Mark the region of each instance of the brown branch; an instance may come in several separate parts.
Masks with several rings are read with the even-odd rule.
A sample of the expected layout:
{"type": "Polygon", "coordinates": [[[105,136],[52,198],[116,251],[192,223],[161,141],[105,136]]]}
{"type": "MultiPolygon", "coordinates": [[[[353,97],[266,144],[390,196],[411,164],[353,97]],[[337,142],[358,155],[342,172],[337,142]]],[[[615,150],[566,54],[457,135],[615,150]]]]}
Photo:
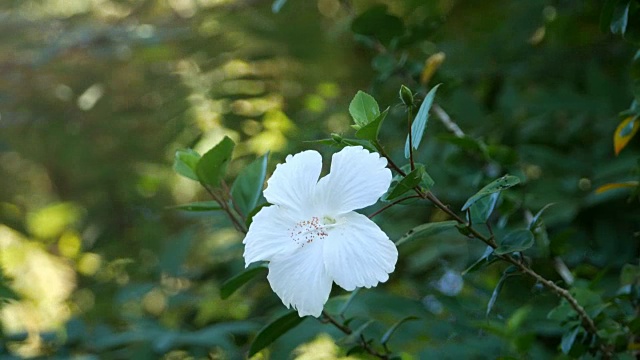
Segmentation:
{"type": "MultiPolygon", "coordinates": [[[[321,321],[326,323],[330,323],[336,327],[340,331],[347,335],[352,335],[353,331],[350,327],[339,322],[325,311],[323,310],[322,314],[323,318],[321,321]]],[[[366,340],[361,333],[359,339],[362,347],[366,352],[380,359],[388,360],[389,358],[388,354],[383,354],[375,350],[366,340]]]]}
{"type": "Polygon", "coordinates": [[[407,200],[414,198],[421,198],[421,196],[417,195],[411,195],[413,196],[408,196],[395,201],[385,206],[371,214],[367,217],[370,219],[374,217],[380,213],[395,205],[407,200]]]}
{"type": "Polygon", "coordinates": [[[247,230],[245,226],[241,221],[237,219],[236,214],[229,208],[228,204],[225,199],[215,194],[206,184],[202,183],[201,184],[209,194],[220,206],[223,210],[227,213],[228,217],[234,226],[236,230],[245,234],[249,231],[247,230]]]}

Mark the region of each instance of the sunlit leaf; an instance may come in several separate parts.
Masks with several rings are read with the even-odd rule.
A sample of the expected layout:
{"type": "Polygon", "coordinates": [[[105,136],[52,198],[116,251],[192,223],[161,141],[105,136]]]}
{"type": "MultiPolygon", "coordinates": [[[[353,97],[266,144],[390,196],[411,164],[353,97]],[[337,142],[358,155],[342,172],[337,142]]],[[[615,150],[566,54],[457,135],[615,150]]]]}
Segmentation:
{"type": "Polygon", "coordinates": [[[408,321],[416,320],[420,318],[413,316],[407,316],[394,324],[387,330],[381,338],[380,343],[384,346],[390,339],[393,334],[397,329],[399,326],[408,321]]]}
{"type": "Polygon", "coordinates": [[[514,186],[520,183],[520,179],[518,177],[509,175],[505,175],[487,185],[467,200],[462,208],[462,212],[466,210],[477,201],[482,198],[493,193],[499,192],[514,186]]]}
{"type": "Polygon", "coordinates": [[[382,124],[386,117],[389,111],[389,108],[387,108],[373,121],[361,127],[355,134],[358,138],[366,140],[377,140],[382,124]]]}
{"type": "Polygon", "coordinates": [[[630,116],[626,118],[619,124],[614,133],[614,151],[617,156],[620,152],[629,142],[637,132],[640,127],[640,121],[638,121],[638,115],[634,116],[630,116]]]}
{"type": "Polygon", "coordinates": [[[424,239],[441,233],[456,228],[457,222],[452,220],[452,221],[433,222],[420,225],[414,228],[402,237],[396,241],[396,246],[419,239],[424,239]]]}
{"type": "Polygon", "coordinates": [[[255,208],[261,196],[266,175],[268,154],[259,157],[244,168],[238,175],[232,186],[231,190],[232,198],[242,214],[245,217],[255,208]]]}
{"type": "Polygon", "coordinates": [[[200,181],[205,184],[215,187],[219,186],[220,182],[225,175],[227,166],[231,159],[233,150],[235,146],[234,142],[230,138],[225,136],[224,139],[207,152],[202,157],[198,162],[196,168],[196,173],[200,181]]]}
{"type": "Polygon", "coordinates": [[[500,243],[499,247],[494,250],[494,254],[501,255],[514,252],[518,252],[523,251],[530,248],[534,243],[534,237],[532,232],[528,229],[520,229],[511,232],[504,236],[504,237],[500,243]]]}
{"type": "MultiPolygon", "coordinates": [[[[411,129],[411,144],[414,150],[418,149],[425,131],[429,117],[429,113],[435,97],[437,89],[439,88],[440,84],[438,84],[431,89],[426,95],[412,124],[411,129]]],[[[409,139],[408,135],[405,144],[405,158],[410,158],[409,139]]]]}
{"type": "Polygon", "coordinates": [[[297,311],[289,311],[273,321],[260,330],[251,344],[248,356],[251,357],[272,343],[288,331],[300,324],[307,317],[299,317],[297,311]]]}
{"type": "Polygon", "coordinates": [[[359,90],[352,100],[349,106],[349,111],[356,125],[363,127],[377,119],[380,114],[379,106],[375,99],[371,95],[359,90]]]}
{"type": "Polygon", "coordinates": [[[201,157],[199,153],[191,149],[182,149],[176,151],[174,160],[173,169],[179,174],[190,179],[198,181],[198,178],[196,174],[196,166],[201,157]]]}
{"type": "Polygon", "coordinates": [[[260,263],[257,265],[251,266],[243,271],[224,282],[220,288],[220,294],[222,299],[225,299],[232,295],[237,290],[252,279],[257,275],[263,272],[267,269],[267,265],[264,263],[260,263]]]}
{"type": "Polygon", "coordinates": [[[611,183],[605,184],[597,188],[595,191],[596,194],[600,194],[609,191],[617,189],[626,188],[634,188],[639,186],[640,184],[638,181],[626,181],[628,182],[611,183]]]}

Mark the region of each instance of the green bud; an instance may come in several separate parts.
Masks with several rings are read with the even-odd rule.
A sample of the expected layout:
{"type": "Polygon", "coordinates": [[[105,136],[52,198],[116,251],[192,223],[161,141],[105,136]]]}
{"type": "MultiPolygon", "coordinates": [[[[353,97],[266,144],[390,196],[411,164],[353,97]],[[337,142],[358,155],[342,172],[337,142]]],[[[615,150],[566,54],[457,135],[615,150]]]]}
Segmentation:
{"type": "Polygon", "coordinates": [[[331,136],[334,141],[339,144],[341,143],[343,138],[338,134],[336,133],[332,133],[331,136]]]}
{"type": "Polygon", "coordinates": [[[401,85],[400,91],[399,92],[399,96],[404,105],[408,107],[413,106],[414,102],[413,99],[413,95],[411,91],[407,86],[401,85]]]}

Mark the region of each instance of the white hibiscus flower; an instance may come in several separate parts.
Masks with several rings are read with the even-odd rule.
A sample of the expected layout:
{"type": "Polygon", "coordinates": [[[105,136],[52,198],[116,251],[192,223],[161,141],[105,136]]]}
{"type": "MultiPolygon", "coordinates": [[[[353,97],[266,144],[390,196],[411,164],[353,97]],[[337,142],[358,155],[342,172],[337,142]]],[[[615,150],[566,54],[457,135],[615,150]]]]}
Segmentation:
{"type": "Polygon", "coordinates": [[[395,245],[375,223],[365,216],[353,211],[374,204],[388,189],[392,176],[390,170],[386,168],[387,161],[376,153],[371,153],[359,146],[347,147],[333,155],[329,174],[319,179],[322,166],[322,157],[317,151],[307,151],[287,156],[285,164],[279,164],[269,180],[264,196],[273,205],[263,208],[256,214],[244,240],[245,248],[244,256],[246,265],[258,261],[269,261],[268,282],[286,306],[296,308],[300,316],[311,315],[316,317],[320,316],[334,282],[346,290],[351,291],[358,287],[372,287],[388,279],[388,274],[394,270],[398,254],[395,245]]]}

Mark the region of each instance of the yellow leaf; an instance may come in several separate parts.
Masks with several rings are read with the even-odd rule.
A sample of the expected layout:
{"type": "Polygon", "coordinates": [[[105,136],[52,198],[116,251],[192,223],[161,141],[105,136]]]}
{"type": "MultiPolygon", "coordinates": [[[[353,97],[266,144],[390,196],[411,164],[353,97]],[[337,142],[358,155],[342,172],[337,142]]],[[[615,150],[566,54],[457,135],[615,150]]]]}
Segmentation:
{"type": "Polygon", "coordinates": [[[614,136],[614,146],[615,154],[618,155],[623,148],[624,148],[637,132],[640,127],[640,121],[635,121],[638,120],[638,115],[634,116],[630,116],[623,120],[618,126],[615,131],[614,136]]]}
{"type": "Polygon", "coordinates": [[[433,76],[437,70],[444,61],[446,56],[443,52],[439,52],[432,55],[425,61],[425,66],[421,74],[420,80],[421,84],[426,85],[433,76]]]}
{"type": "Polygon", "coordinates": [[[640,182],[636,181],[626,181],[628,182],[613,183],[609,183],[601,186],[596,189],[595,192],[596,194],[600,194],[611,190],[623,188],[633,188],[638,186],[640,182]]]}

